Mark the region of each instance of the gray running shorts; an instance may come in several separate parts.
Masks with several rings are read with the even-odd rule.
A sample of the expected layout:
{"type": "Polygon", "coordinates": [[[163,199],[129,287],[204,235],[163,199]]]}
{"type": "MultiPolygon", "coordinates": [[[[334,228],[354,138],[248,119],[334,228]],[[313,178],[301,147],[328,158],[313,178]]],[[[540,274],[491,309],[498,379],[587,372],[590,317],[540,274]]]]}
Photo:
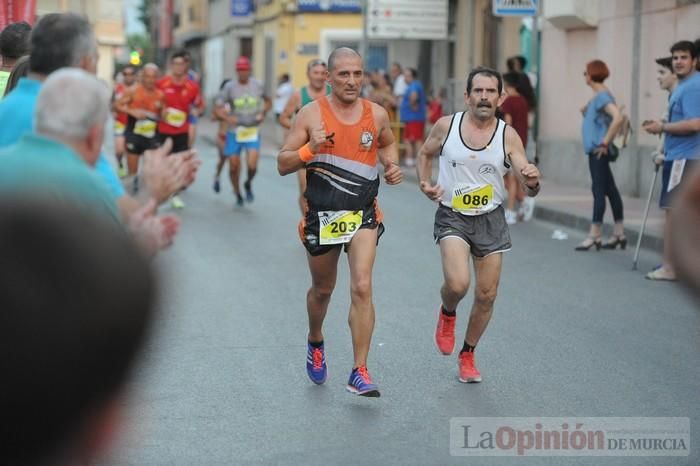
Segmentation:
{"type": "Polygon", "coordinates": [[[442,238],[453,237],[460,238],[470,246],[471,254],[475,257],[485,257],[491,254],[508,251],[512,248],[508,225],[505,220],[504,209],[500,206],[488,213],[475,216],[463,215],[441,204],[435,214],[434,233],[434,238],[437,244],[442,238]]]}

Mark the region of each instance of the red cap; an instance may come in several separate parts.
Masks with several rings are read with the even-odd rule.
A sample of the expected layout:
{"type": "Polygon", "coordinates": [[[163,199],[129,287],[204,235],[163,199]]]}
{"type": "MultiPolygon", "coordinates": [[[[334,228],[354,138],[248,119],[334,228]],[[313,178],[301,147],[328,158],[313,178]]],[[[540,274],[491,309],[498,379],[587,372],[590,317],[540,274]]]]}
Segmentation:
{"type": "Polygon", "coordinates": [[[249,58],[245,56],[240,56],[237,60],[235,65],[235,69],[238,70],[250,70],[251,68],[251,64],[249,58]]]}

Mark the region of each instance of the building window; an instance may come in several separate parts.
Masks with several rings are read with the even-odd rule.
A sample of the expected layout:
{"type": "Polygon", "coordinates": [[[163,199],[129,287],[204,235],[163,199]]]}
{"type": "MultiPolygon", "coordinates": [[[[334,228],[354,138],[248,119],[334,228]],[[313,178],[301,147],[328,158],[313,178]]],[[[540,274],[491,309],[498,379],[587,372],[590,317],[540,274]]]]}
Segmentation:
{"type": "Polygon", "coordinates": [[[240,55],[244,56],[249,57],[249,58],[253,56],[253,42],[252,38],[241,38],[240,41],[240,55]]]}

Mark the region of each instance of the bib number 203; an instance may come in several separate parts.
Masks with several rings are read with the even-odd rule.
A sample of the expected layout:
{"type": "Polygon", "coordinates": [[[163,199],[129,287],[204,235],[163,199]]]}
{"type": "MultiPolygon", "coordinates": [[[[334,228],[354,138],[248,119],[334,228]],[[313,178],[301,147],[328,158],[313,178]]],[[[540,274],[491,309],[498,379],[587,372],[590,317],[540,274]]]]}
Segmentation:
{"type": "Polygon", "coordinates": [[[325,211],[319,213],[320,235],[320,244],[325,245],[341,244],[349,242],[361,226],[363,215],[362,211],[325,211]]]}
{"type": "Polygon", "coordinates": [[[357,223],[353,221],[348,221],[340,220],[342,221],[332,222],[331,225],[331,233],[335,234],[342,233],[348,233],[346,232],[352,233],[356,231],[357,227],[357,223]]]}

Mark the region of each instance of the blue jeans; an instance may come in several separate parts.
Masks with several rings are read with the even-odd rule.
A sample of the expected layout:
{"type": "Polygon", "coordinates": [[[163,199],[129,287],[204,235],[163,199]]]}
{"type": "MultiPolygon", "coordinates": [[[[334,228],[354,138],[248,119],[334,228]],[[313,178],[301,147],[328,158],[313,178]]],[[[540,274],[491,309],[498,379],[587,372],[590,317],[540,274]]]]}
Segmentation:
{"type": "Polygon", "coordinates": [[[623,206],[621,197],[617,188],[615,182],[610,166],[610,161],[607,156],[597,157],[592,153],[588,155],[589,159],[589,165],[592,181],[592,191],[594,199],[593,214],[593,218],[592,222],[595,224],[602,224],[606,206],[606,196],[610,201],[615,223],[623,222],[623,206]]]}

